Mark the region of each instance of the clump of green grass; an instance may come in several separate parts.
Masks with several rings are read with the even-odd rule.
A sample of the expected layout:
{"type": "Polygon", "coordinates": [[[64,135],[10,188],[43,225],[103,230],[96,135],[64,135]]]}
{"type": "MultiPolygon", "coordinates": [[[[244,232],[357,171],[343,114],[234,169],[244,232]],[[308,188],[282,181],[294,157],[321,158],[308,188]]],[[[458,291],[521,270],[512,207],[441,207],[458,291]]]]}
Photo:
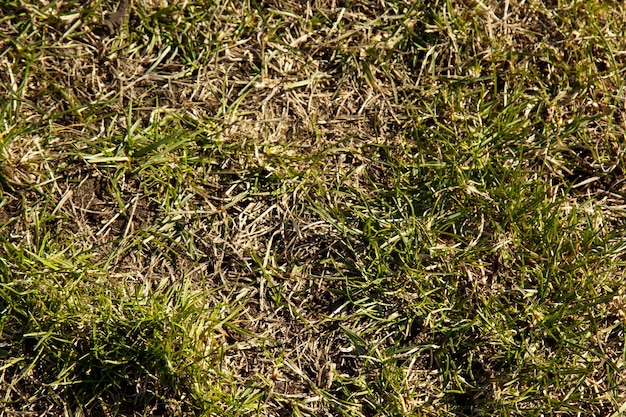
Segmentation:
{"type": "Polygon", "coordinates": [[[211,379],[201,370],[217,369],[215,361],[219,356],[219,329],[227,306],[211,303],[199,292],[190,288],[184,278],[179,284],[152,288],[130,280],[122,282],[112,280],[105,275],[47,248],[43,256],[14,247],[5,241],[2,248],[21,264],[5,264],[1,286],[2,312],[3,357],[10,358],[3,365],[3,380],[8,383],[4,405],[20,407],[42,415],[59,406],[69,414],[157,412],[190,412],[203,403],[202,387],[211,379]],[[19,268],[27,265],[32,268],[27,271],[19,268]]]}

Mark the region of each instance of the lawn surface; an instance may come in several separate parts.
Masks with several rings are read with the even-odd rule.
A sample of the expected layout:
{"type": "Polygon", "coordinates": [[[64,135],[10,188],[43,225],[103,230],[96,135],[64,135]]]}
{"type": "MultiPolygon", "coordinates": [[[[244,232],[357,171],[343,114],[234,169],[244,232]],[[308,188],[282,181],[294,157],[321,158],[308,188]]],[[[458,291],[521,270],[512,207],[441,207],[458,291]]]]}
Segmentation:
{"type": "Polygon", "coordinates": [[[133,0],[130,14],[112,36],[102,22],[106,12],[118,7],[115,1],[6,0],[0,7],[0,416],[195,415],[218,416],[618,416],[626,411],[625,298],[626,234],[626,9],[620,1],[580,0],[522,0],[185,1],[133,0]]]}

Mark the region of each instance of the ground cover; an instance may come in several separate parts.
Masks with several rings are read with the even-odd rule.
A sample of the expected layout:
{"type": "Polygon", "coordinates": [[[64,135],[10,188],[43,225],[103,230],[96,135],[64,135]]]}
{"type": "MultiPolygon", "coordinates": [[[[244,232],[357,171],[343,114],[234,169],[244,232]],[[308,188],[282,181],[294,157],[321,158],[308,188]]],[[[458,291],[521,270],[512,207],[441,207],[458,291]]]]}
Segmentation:
{"type": "Polygon", "coordinates": [[[532,415],[619,415],[626,410],[624,341],[626,240],[625,105],[626,14],[620,1],[287,1],[185,1],[134,0],[126,21],[110,37],[102,14],[117,7],[113,2],[7,1],[0,4],[0,312],[0,414],[5,415],[409,416],[532,415]]]}

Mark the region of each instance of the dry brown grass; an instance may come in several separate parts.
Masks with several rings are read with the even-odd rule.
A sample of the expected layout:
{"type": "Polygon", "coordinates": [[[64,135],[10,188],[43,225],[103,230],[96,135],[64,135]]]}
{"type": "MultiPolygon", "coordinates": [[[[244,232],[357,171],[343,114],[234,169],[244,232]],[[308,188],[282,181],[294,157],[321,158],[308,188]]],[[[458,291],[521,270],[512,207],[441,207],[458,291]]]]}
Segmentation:
{"type": "MultiPolygon", "coordinates": [[[[195,322],[197,351],[207,355],[193,364],[206,370],[204,381],[180,374],[185,383],[170,390],[144,374],[134,386],[110,386],[92,404],[70,403],[62,385],[42,390],[54,364],[44,360],[25,372],[2,360],[0,378],[4,415],[131,415],[192,413],[194,389],[212,386],[217,394],[204,398],[204,413],[231,415],[461,415],[507,409],[513,416],[532,409],[609,415],[623,399],[620,355],[622,332],[621,275],[625,199],[624,171],[623,40],[623,6],[593,2],[451,2],[359,1],[165,2],[134,0],[128,24],[114,37],[105,37],[100,15],[115,4],[46,1],[2,4],[0,52],[2,175],[1,231],[4,246],[37,255],[27,262],[7,253],[3,262],[14,281],[42,271],[66,286],[70,270],[106,288],[131,288],[129,297],[187,282],[214,311],[213,322],[195,322]],[[548,207],[561,212],[580,212],[569,250],[562,241],[553,247],[564,253],[562,263],[585,263],[573,254],[590,253],[582,270],[604,271],[594,294],[580,294],[581,298],[607,297],[602,312],[613,315],[602,323],[590,300],[586,332],[606,332],[595,348],[604,352],[592,358],[554,359],[570,352],[544,334],[543,308],[519,282],[543,268],[560,268],[531,244],[553,232],[509,225],[527,216],[557,222],[548,207]],[[490,165],[511,168],[510,184],[537,182],[546,186],[539,208],[525,211],[505,196],[536,192],[502,186],[490,165]],[[524,355],[536,351],[536,372],[542,379],[561,364],[574,371],[557,382],[553,408],[544,408],[550,392],[537,392],[524,355]],[[593,255],[597,236],[612,245],[614,253],[593,255]],[[470,312],[489,310],[491,330],[470,312]],[[424,294],[438,302],[440,308],[422,307],[424,294]],[[511,298],[516,307],[486,308],[511,298]],[[567,392],[583,386],[582,394],[570,401],[567,392]],[[454,178],[480,171],[463,185],[454,178]],[[585,367],[594,368],[585,378],[575,374],[585,367]],[[452,165],[459,170],[443,174],[441,167],[452,165]],[[409,248],[393,253],[397,241],[409,248]],[[414,217],[399,219],[411,206],[414,217]],[[377,266],[387,278],[373,278],[377,266]],[[430,283],[411,282],[418,274],[430,283]]],[[[19,335],[2,335],[0,348],[14,355],[19,349],[7,348],[19,335]]]]}

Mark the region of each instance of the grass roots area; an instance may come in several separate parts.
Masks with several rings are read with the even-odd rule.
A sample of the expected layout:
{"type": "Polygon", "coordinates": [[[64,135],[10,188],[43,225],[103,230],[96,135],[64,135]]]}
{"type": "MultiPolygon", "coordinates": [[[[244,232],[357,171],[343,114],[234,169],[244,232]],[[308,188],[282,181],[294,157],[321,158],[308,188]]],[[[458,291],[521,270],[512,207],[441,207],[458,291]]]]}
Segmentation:
{"type": "Polygon", "coordinates": [[[453,0],[187,1],[131,0],[129,14],[109,30],[107,20],[117,1],[8,1],[0,3],[0,415],[72,416],[157,415],[250,416],[618,416],[626,412],[626,285],[626,105],[626,10],[621,2],[586,0],[491,1],[453,0]]]}

